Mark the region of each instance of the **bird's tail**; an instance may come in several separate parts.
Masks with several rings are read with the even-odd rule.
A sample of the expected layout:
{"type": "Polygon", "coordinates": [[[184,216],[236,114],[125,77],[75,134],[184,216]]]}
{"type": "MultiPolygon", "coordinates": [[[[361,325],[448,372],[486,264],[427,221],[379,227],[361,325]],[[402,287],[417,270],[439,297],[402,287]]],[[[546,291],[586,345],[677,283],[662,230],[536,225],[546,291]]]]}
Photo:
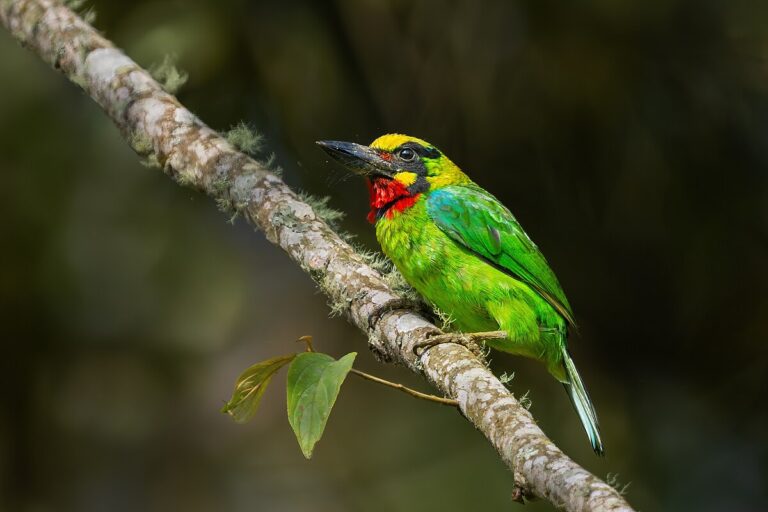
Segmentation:
{"type": "Polygon", "coordinates": [[[592,447],[597,455],[604,456],[604,449],[600,435],[599,426],[595,410],[581,378],[565,346],[563,349],[563,364],[566,380],[563,384],[587,434],[592,447]]]}

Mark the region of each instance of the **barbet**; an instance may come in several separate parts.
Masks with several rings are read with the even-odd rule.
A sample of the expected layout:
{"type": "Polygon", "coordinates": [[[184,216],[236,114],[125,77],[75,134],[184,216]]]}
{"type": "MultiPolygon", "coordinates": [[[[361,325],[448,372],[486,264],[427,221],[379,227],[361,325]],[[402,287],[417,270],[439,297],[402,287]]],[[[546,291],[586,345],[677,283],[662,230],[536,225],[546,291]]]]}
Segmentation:
{"type": "Polygon", "coordinates": [[[498,330],[506,332],[504,339],[489,339],[484,342],[495,349],[532,358],[544,363],[551,374],[565,386],[595,452],[602,455],[603,449],[595,410],[567,348],[568,327],[575,327],[572,309],[555,275],[540,251],[523,230],[511,212],[492,195],[477,185],[436,147],[418,138],[391,133],[378,138],[369,146],[347,142],[323,141],[318,143],[326,152],[352,170],[367,177],[371,209],[368,218],[375,225],[377,238],[383,250],[407,281],[432,304],[450,315],[458,329],[467,333],[498,330]]]}

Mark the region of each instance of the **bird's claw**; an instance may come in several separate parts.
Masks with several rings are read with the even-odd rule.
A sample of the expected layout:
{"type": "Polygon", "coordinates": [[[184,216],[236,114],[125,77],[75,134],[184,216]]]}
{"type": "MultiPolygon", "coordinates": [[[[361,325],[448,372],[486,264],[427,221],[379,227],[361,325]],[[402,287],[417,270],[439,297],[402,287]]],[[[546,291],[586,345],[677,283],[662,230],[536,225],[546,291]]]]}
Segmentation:
{"type": "Polygon", "coordinates": [[[376,324],[388,313],[399,310],[413,310],[428,317],[433,313],[426,304],[420,301],[402,298],[400,298],[391,300],[376,308],[368,317],[368,324],[369,330],[373,330],[376,324]]]}
{"type": "Polygon", "coordinates": [[[482,360],[486,357],[482,344],[485,340],[494,339],[503,339],[507,337],[506,331],[491,331],[489,332],[465,333],[448,333],[436,334],[429,336],[426,340],[416,343],[413,348],[413,352],[419,357],[423,355],[429,349],[437,345],[448,343],[454,343],[465,347],[477,357],[482,360]]]}

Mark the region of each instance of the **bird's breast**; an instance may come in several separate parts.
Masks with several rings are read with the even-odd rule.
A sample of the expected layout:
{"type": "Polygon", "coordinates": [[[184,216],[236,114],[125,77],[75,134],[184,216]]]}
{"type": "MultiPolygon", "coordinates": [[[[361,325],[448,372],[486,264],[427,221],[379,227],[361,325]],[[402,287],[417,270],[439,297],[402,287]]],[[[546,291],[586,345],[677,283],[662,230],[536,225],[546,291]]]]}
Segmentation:
{"type": "Polygon", "coordinates": [[[383,251],[393,262],[409,283],[423,293],[422,288],[430,283],[444,271],[443,266],[452,259],[449,253],[453,245],[441,230],[430,219],[425,207],[426,200],[421,196],[410,208],[380,218],[376,224],[376,234],[383,251]]]}

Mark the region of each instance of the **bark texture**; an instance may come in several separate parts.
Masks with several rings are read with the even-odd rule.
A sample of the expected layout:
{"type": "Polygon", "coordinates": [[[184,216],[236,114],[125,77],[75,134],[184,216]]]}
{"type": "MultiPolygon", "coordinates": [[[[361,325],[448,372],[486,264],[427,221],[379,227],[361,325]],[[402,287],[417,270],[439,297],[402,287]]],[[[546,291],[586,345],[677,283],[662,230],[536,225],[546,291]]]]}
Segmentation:
{"type": "Polygon", "coordinates": [[[100,105],[139,154],[156,158],[166,174],[182,184],[192,186],[239,212],[319,282],[335,303],[344,303],[350,320],[368,335],[369,347],[385,360],[402,364],[422,375],[447,396],[456,399],[463,414],[492,444],[513,473],[518,495],[541,497],[568,511],[629,511],[633,510],[616,490],[575,463],[548,439],[528,412],[485,366],[466,348],[452,344],[438,345],[417,358],[413,351],[414,345],[439,329],[414,312],[401,309],[382,315],[371,327],[369,318],[381,307],[400,298],[375,270],[273,173],[235,148],[163,90],[149,74],[58,0],[0,0],[0,20],[15,38],[77,84],[100,105]]]}

